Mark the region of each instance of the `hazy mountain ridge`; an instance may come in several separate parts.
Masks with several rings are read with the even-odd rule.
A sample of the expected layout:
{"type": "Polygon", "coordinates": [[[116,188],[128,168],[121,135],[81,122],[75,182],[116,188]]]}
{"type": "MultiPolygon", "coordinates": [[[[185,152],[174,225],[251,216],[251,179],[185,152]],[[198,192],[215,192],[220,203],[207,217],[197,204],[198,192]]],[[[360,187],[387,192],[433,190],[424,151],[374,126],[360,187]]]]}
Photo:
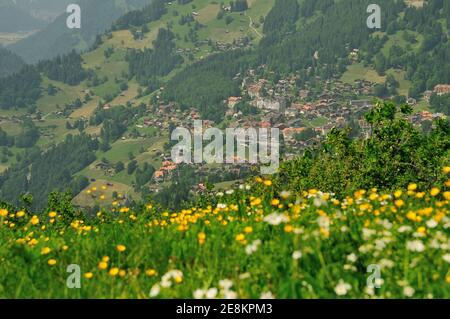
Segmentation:
{"type": "Polygon", "coordinates": [[[67,16],[66,12],[60,15],[44,29],[10,46],[11,50],[19,55],[28,63],[34,63],[40,60],[48,59],[68,52],[73,49],[82,50],[89,48],[93,43],[97,35],[109,29],[114,21],[127,11],[141,7],[152,1],[150,0],[119,0],[115,1],[107,0],[98,0],[94,1],[86,0],[81,0],[76,2],[81,6],[81,21],[82,25],[81,29],[68,29],[66,25],[67,16]]]}
{"type": "Polygon", "coordinates": [[[16,72],[20,70],[21,67],[25,64],[23,60],[17,55],[10,51],[0,46],[0,78],[11,74],[16,72]]]}
{"type": "Polygon", "coordinates": [[[7,4],[4,5],[0,4],[0,32],[10,32],[8,33],[23,31],[27,31],[39,29],[45,26],[47,24],[42,20],[38,19],[25,10],[18,6],[7,4]]]}

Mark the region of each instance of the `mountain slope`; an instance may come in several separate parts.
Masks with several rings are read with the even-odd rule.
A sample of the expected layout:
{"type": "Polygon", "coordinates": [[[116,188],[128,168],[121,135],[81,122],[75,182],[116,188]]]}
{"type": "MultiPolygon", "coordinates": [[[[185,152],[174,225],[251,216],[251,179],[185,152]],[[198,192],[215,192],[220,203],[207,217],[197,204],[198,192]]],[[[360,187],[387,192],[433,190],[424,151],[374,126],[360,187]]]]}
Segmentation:
{"type": "Polygon", "coordinates": [[[66,25],[67,14],[63,13],[44,29],[37,33],[10,46],[11,50],[19,55],[28,63],[33,63],[44,59],[48,59],[68,52],[73,49],[84,50],[92,45],[97,35],[102,33],[109,28],[114,21],[127,11],[144,6],[150,2],[150,0],[119,0],[115,1],[107,0],[97,0],[95,1],[83,0],[78,1],[81,8],[81,21],[82,25],[81,29],[68,29],[66,25]]]}
{"type": "Polygon", "coordinates": [[[17,55],[4,48],[0,47],[0,78],[11,74],[20,70],[20,68],[24,65],[24,61],[17,55]]]}
{"type": "MultiPolygon", "coordinates": [[[[348,109],[350,101],[358,99],[371,101],[376,96],[405,102],[407,97],[416,96],[419,103],[414,112],[430,111],[430,105],[421,95],[425,89],[433,89],[435,84],[447,82],[449,62],[445,59],[448,45],[448,28],[443,18],[448,9],[445,3],[434,0],[422,9],[407,8],[402,2],[382,1],[383,7],[390,12],[381,31],[367,30],[365,26],[367,0],[332,1],[328,0],[249,0],[249,10],[232,12],[213,0],[196,0],[186,3],[155,0],[155,6],[131,12],[120,17],[109,30],[99,37],[89,51],[48,61],[38,67],[42,80],[34,82],[41,94],[17,98],[20,90],[9,90],[12,96],[6,96],[1,115],[5,115],[2,125],[9,141],[26,137],[37,131],[29,122],[26,126],[20,116],[31,117],[41,135],[24,144],[38,146],[43,151],[64,141],[67,135],[91,134],[98,142],[94,161],[69,174],[116,185],[114,191],[136,197],[148,195],[149,190],[160,189],[162,202],[178,205],[190,191],[193,185],[207,180],[212,183],[242,179],[242,176],[214,171],[198,172],[188,170],[179,175],[190,181],[177,189],[167,190],[172,180],[159,184],[149,180],[150,172],[160,167],[170,147],[168,133],[173,125],[189,125],[193,115],[214,121],[218,125],[231,125],[238,121],[258,125],[263,122],[280,123],[298,129],[306,128],[313,133],[313,141],[319,141],[321,135],[335,125],[339,116],[340,126],[359,121],[361,112],[356,110],[348,115],[337,116],[341,109],[348,109]],[[320,105],[324,114],[318,117],[315,112],[297,113],[297,122],[287,121],[283,114],[273,116],[250,106],[249,88],[256,83],[267,83],[259,98],[268,100],[282,97],[287,106],[320,105]],[[244,102],[233,109],[223,102],[232,97],[241,97],[244,102]],[[321,95],[335,95],[334,106],[329,110],[321,95]],[[358,16],[351,14],[351,8],[359,12],[358,16]]],[[[27,175],[28,163],[22,161],[18,175],[4,174],[7,192],[13,195],[26,189],[21,183],[27,175]]],[[[75,199],[79,206],[92,206],[97,202],[86,187],[75,199]]],[[[14,155],[27,153],[29,148],[12,147],[13,155],[4,155],[3,169],[15,166],[14,155]]],[[[16,81],[3,81],[7,89],[17,88],[16,81]]],[[[82,37],[79,31],[73,39],[77,44],[82,37]]],[[[41,192],[39,198],[41,206],[46,192],[41,192]]],[[[32,153],[28,161],[37,160],[32,153]]],[[[46,185],[48,193],[54,186],[46,185]]],[[[80,188],[70,188],[77,194],[80,188]]],[[[27,71],[34,76],[37,72],[27,71]]]]}
{"type": "Polygon", "coordinates": [[[45,22],[32,16],[30,13],[21,8],[17,6],[9,5],[0,5],[0,32],[9,32],[28,31],[42,28],[45,24],[45,22]]]}

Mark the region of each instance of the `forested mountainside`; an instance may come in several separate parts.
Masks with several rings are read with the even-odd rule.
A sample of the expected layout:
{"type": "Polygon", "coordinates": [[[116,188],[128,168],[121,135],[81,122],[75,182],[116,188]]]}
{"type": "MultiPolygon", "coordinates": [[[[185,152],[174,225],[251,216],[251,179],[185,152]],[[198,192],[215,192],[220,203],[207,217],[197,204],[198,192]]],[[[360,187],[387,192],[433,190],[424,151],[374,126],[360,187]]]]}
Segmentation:
{"type": "MultiPolygon", "coordinates": [[[[34,63],[43,60],[52,58],[58,55],[67,53],[74,49],[79,51],[88,49],[94,43],[96,36],[109,29],[114,21],[126,12],[143,6],[152,1],[148,0],[121,0],[117,1],[105,0],[98,0],[94,1],[86,0],[81,0],[73,2],[80,5],[83,24],[82,28],[78,30],[68,29],[66,26],[67,14],[63,13],[42,30],[10,46],[11,50],[19,55],[28,63],[34,63]]],[[[66,11],[64,6],[63,12],[66,11]]]]}
{"type": "Polygon", "coordinates": [[[178,207],[197,193],[199,184],[211,184],[217,188],[254,174],[254,168],[245,166],[219,170],[215,167],[178,166],[175,172],[169,157],[171,142],[169,136],[174,128],[201,118],[221,128],[231,124],[258,125],[265,122],[286,129],[282,143],[283,156],[289,158],[303,154],[305,147],[320,142],[333,127],[351,128],[351,137],[367,135],[370,127],[364,119],[374,97],[412,106],[411,121],[425,132],[432,131],[434,120],[442,114],[450,114],[449,97],[446,87],[450,82],[449,44],[448,39],[450,5],[447,1],[433,0],[422,2],[423,6],[413,6],[407,1],[379,1],[382,19],[381,29],[373,30],[366,27],[368,0],[273,0],[233,1],[230,5],[208,0],[178,1],[155,0],[150,2],[137,0],[123,2],[91,1],[80,4],[87,15],[82,17],[83,29],[73,32],[56,26],[66,23],[64,14],[45,30],[12,47],[33,54],[32,60],[40,62],[10,71],[0,81],[0,194],[18,204],[21,193],[36,192],[34,208],[42,208],[51,190],[70,190],[76,204],[83,206],[98,206],[98,198],[89,193],[88,185],[112,184],[115,198],[121,194],[129,200],[156,197],[166,206],[178,207]],[[67,156],[60,164],[68,168],[62,172],[53,170],[60,166],[44,159],[52,153],[56,159],[67,150],[67,143],[84,158],[67,156]],[[85,146],[90,137],[93,145],[85,146]],[[38,191],[36,185],[44,185],[38,191]]]}
{"type": "MultiPolygon", "coordinates": [[[[26,13],[32,16],[42,22],[50,22],[57,16],[64,12],[68,4],[73,3],[73,0],[0,0],[0,6],[8,6],[26,13]]],[[[12,31],[20,31],[20,29],[16,29],[12,31]]]]}
{"type": "Polygon", "coordinates": [[[353,0],[336,2],[332,0],[305,0],[300,5],[297,1],[281,0],[276,2],[274,7],[265,20],[264,28],[265,36],[258,49],[243,53],[238,59],[235,52],[226,53],[201,61],[176,75],[167,85],[168,89],[165,93],[166,100],[174,100],[180,103],[192,103],[192,99],[201,96],[200,104],[215,108],[215,112],[208,113],[217,117],[217,112],[221,112],[220,102],[239,87],[233,79],[236,73],[245,68],[253,68],[262,64],[267,64],[269,69],[278,76],[294,72],[298,74],[301,82],[318,79],[324,81],[332,77],[339,77],[353,61],[348,56],[353,49],[361,50],[360,60],[363,65],[370,65],[381,75],[391,68],[404,70],[411,84],[407,95],[417,98],[426,90],[430,90],[437,84],[450,82],[450,45],[448,39],[450,3],[442,1],[429,1],[429,5],[421,9],[409,7],[402,1],[380,1],[379,5],[383,10],[383,22],[381,31],[373,31],[364,27],[367,16],[365,10],[371,1],[353,0]],[[389,50],[382,50],[393,34],[403,39],[390,45],[389,50]],[[216,86],[214,78],[220,78],[220,84],[216,86]],[[216,90],[217,86],[224,89],[216,90]],[[361,13],[355,16],[355,12],[361,13]]]}
{"type": "Polygon", "coordinates": [[[0,78],[9,75],[18,71],[23,67],[25,63],[24,62],[19,56],[4,48],[0,47],[0,78]]]}
{"type": "Polygon", "coordinates": [[[33,16],[28,12],[20,7],[12,4],[4,4],[0,3],[0,32],[13,32],[34,30],[42,28],[45,24],[45,22],[33,16]]]}

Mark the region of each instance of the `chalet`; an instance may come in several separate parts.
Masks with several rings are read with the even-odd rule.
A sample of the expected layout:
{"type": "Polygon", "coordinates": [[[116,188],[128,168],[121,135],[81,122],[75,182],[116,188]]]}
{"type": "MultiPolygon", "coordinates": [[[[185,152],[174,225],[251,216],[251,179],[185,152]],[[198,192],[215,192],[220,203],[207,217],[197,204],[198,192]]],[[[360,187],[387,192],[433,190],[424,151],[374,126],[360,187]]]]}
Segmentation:
{"type": "Polygon", "coordinates": [[[255,85],[250,85],[248,88],[248,95],[252,98],[259,98],[262,87],[260,84],[253,84],[255,85]]]}
{"type": "Polygon", "coordinates": [[[406,102],[408,105],[413,106],[417,104],[417,100],[411,97],[409,97],[406,102]]]}
{"type": "Polygon", "coordinates": [[[229,97],[227,103],[229,108],[234,108],[235,105],[239,103],[242,99],[243,98],[239,97],[231,96],[233,97],[229,97]]]}
{"type": "Polygon", "coordinates": [[[154,179],[156,182],[160,182],[163,181],[164,176],[164,172],[160,170],[156,171],[155,171],[154,175],[154,179]]]}
{"type": "Polygon", "coordinates": [[[259,127],[264,128],[269,128],[271,127],[271,123],[267,121],[263,121],[259,122],[259,127]]]}
{"type": "Polygon", "coordinates": [[[434,87],[434,93],[435,93],[440,96],[445,94],[449,94],[450,92],[450,85],[446,84],[439,84],[434,87]]]}
{"type": "Polygon", "coordinates": [[[269,99],[264,99],[260,98],[256,100],[256,107],[260,109],[264,109],[269,110],[278,111],[282,112],[285,108],[286,102],[283,98],[269,99]]]}
{"type": "Polygon", "coordinates": [[[282,131],[284,138],[286,142],[294,141],[295,137],[295,135],[305,131],[306,128],[302,127],[298,128],[294,128],[288,127],[290,128],[284,128],[282,131]]]}

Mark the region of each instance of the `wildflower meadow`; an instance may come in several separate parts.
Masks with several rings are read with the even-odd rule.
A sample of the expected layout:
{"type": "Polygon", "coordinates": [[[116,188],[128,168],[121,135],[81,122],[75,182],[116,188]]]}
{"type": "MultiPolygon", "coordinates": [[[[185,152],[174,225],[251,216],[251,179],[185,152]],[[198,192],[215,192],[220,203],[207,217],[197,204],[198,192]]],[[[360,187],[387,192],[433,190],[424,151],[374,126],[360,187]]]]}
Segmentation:
{"type": "MultiPolygon", "coordinates": [[[[339,200],[334,194],[312,189],[298,193],[280,189],[270,179],[258,178],[224,192],[214,192],[211,202],[178,211],[160,210],[151,203],[132,210],[117,201],[99,211],[96,216],[73,218],[69,223],[62,211],[49,211],[44,215],[33,215],[25,211],[1,209],[0,246],[0,295],[9,298],[444,298],[450,297],[450,246],[449,227],[450,180],[429,189],[421,189],[414,182],[406,188],[387,193],[376,189],[358,190],[351,196],[339,200]],[[80,273],[68,271],[69,265],[74,265],[80,273]],[[70,286],[71,280],[79,281],[79,287],[70,286]]],[[[450,177],[450,167],[443,167],[442,174],[450,177]]]]}

